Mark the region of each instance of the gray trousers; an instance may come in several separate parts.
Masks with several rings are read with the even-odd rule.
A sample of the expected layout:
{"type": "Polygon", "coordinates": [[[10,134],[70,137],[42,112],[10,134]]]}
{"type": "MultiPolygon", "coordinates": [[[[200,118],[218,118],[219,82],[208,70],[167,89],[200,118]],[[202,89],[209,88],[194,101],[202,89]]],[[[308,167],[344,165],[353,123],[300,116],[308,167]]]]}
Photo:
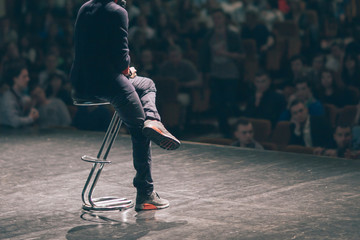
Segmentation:
{"type": "Polygon", "coordinates": [[[151,173],[151,144],[149,139],[143,135],[142,130],[145,120],[150,119],[161,121],[155,103],[156,95],[156,90],[154,82],[148,78],[138,76],[132,79],[129,79],[121,75],[106,93],[97,97],[107,100],[112,104],[122,120],[127,127],[131,135],[133,151],[133,161],[136,174],[133,181],[133,185],[137,188],[138,194],[145,195],[151,194],[154,188],[151,173]]]}

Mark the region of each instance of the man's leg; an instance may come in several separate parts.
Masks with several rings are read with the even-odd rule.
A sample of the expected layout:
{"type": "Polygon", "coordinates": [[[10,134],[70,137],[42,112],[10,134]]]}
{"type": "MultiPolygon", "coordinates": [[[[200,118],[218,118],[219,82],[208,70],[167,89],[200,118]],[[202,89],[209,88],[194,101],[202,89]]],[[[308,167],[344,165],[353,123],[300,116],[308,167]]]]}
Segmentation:
{"type": "Polygon", "coordinates": [[[155,143],[161,147],[168,150],[172,150],[177,149],[180,145],[180,141],[174,137],[171,133],[168,132],[161,122],[160,116],[156,107],[156,88],[154,83],[151,79],[143,77],[137,76],[134,78],[130,78],[129,80],[133,85],[139,97],[144,110],[145,116],[145,120],[143,132],[145,136],[149,138],[155,143]]]}
{"type": "Polygon", "coordinates": [[[151,175],[151,157],[150,140],[144,136],[142,132],[143,124],[145,120],[145,115],[143,110],[142,105],[136,92],[124,95],[119,95],[111,97],[106,97],[112,104],[122,120],[127,127],[131,135],[133,151],[133,157],[134,167],[136,171],[136,175],[134,179],[134,185],[141,194],[145,194],[149,195],[153,190],[153,181],[151,175]]]}
{"type": "Polygon", "coordinates": [[[149,107],[148,115],[156,119],[157,109],[152,107],[151,99],[143,99],[141,102],[138,93],[139,91],[135,92],[135,88],[128,79],[124,77],[120,77],[106,93],[98,95],[98,97],[108,100],[112,104],[122,120],[127,127],[131,135],[133,148],[133,160],[136,173],[133,183],[137,190],[136,207],[137,210],[152,209],[161,209],[169,206],[169,202],[165,199],[161,199],[154,190],[152,177],[151,174],[151,150],[150,139],[143,134],[143,130],[144,122],[146,117],[143,105],[148,109],[149,107]]]}

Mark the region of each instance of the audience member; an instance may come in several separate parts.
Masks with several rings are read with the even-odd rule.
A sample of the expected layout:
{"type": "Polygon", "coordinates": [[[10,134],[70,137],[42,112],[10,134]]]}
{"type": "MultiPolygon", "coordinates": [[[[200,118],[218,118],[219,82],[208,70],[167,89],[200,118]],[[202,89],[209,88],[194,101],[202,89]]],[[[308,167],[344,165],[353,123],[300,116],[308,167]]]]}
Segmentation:
{"type": "Polygon", "coordinates": [[[30,80],[28,71],[26,65],[20,61],[14,61],[6,65],[4,70],[3,77],[9,86],[9,89],[4,93],[0,102],[0,123],[3,125],[14,128],[18,128],[32,125],[39,117],[39,113],[36,109],[31,107],[31,99],[24,93],[27,89],[29,80],[30,80]]]}
{"type": "Polygon", "coordinates": [[[219,124],[220,131],[226,136],[230,136],[230,127],[227,122],[228,117],[230,113],[230,109],[234,109],[237,102],[237,89],[240,77],[239,66],[239,61],[242,57],[241,41],[238,34],[227,29],[226,18],[224,12],[220,9],[216,9],[212,12],[212,16],[214,27],[204,39],[202,45],[202,50],[200,56],[201,71],[205,79],[204,84],[210,82],[210,86],[212,93],[212,98],[219,124]]]}
{"type": "Polygon", "coordinates": [[[309,114],[313,116],[322,116],[326,113],[325,112],[324,108],[321,102],[314,98],[312,91],[306,78],[303,78],[298,80],[295,84],[296,92],[291,96],[290,97],[288,101],[288,109],[283,112],[280,116],[280,121],[289,121],[291,117],[291,114],[289,110],[290,106],[294,100],[299,100],[303,102],[309,110],[309,114]]]}
{"type": "Polygon", "coordinates": [[[196,68],[193,63],[187,60],[183,59],[182,50],[177,46],[172,46],[169,50],[168,60],[164,61],[164,62],[160,67],[160,73],[162,77],[170,77],[176,79],[180,88],[180,92],[188,93],[194,87],[200,86],[201,82],[196,68]]]}
{"type": "Polygon", "coordinates": [[[259,22],[258,18],[258,14],[254,11],[248,11],[246,14],[246,21],[244,25],[242,26],[241,37],[244,39],[251,39],[255,40],[258,52],[260,53],[265,52],[274,44],[274,39],[271,35],[267,28],[264,24],[259,22]]]}
{"type": "Polygon", "coordinates": [[[45,90],[49,83],[46,81],[48,80],[50,75],[53,74],[57,74],[63,76],[65,79],[66,75],[62,70],[61,70],[57,68],[58,64],[58,59],[56,55],[54,54],[51,54],[47,55],[45,64],[46,68],[46,69],[40,72],[39,75],[39,86],[43,88],[45,90]]]}
{"type": "Polygon", "coordinates": [[[148,77],[152,77],[158,75],[158,65],[153,56],[153,53],[151,49],[146,49],[148,48],[141,50],[141,54],[137,68],[136,67],[138,75],[141,76],[148,77]]]}
{"type": "Polygon", "coordinates": [[[71,123],[71,118],[68,110],[66,106],[63,101],[57,98],[52,98],[48,99],[45,94],[45,90],[40,87],[35,87],[31,92],[31,96],[35,104],[35,105],[39,112],[39,117],[38,121],[39,127],[44,128],[52,127],[57,126],[69,126],[71,123]]]}
{"type": "Polygon", "coordinates": [[[2,18],[0,24],[0,47],[10,42],[17,42],[18,38],[18,34],[16,30],[11,26],[11,22],[9,18],[7,17],[2,18]]]}
{"type": "Polygon", "coordinates": [[[253,126],[251,122],[246,119],[239,119],[235,126],[236,126],[234,134],[237,140],[233,143],[232,142],[232,146],[257,149],[263,150],[264,149],[262,145],[256,141],[254,139],[254,135],[253,126]]]}
{"type": "Polygon", "coordinates": [[[325,62],[325,56],[321,53],[317,53],[319,54],[315,54],[312,60],[312,64],[310,69],[308,73],[307,74],[309,85],[312,87],[310,88],[314,88],[318,85],[320,77],[321,72],[324,68],[325,62]]]}
{"type": "Polygon", "coordinates": [[[67,105],[72,105],[73,103],[70,92],[65,88],[65,83],[64,76],[61,75],[56,73],[54,73],[50,75],[48,81],[47,79],[48,85],[45,91],[47,99],[48,98],[57,98],[61,100],[67,105]]]}
{"type": "Polygon", "coordinates": [[[342,71],[341,70],[343,63],[344,55],[344,51],[342,45],[338,43],[333,43],[331,46],[331,51],[329,55],[327,57],[325,66],[326,68],[338,73],[342,71]]]}
{"type": "Polygon", "coordinates": [[[267,119],[271,121],[274,127],[281,114],[286,108],[286,101],[283,95],[278,93],[271,88],[271,79],[269,76],[269,74],[263,71],[259,71],[256,76],[254,82],[255,89],[252,92],[250,96],[247,100],[247,103],[245,112],[245,116],[253,118],[258,118],[267,119]]]}
{"type": "Polygon", "coordinates": [[[307,76],[309,70],[306,66],[303,57],[299,55],[295,55],[289,60],[290,64],[290,73],[287,77],[284,87],[293,87],[298,80],[302,79],[306,76],[307,76]]]}
{"type": "Polygon", "coordinates": [[[148,25],[148,22],[145,16],[139,15],[137,18],[137,24],[130,27],[129,30],[129,41],[131,42],[136,36],[136,32],[142,32],[145,34],[145,38],[146,40],[150,40],[154,38],[156,34],[156,32],[153,28],[148,25]]]}
{"type": "Polygon", "coordinates": [[[259,12],[260,21],[264,22],[266,25],[269,31],[272,31],[274,23],[284,21],[284,16],[282,12],[278,9],[278,2],[273,0],[270,0],[266,1],[266,8],[259,12]]]}
{"type": "Polygon", "coordinates": [[[160,73],[162,77],[167,77],[171,78],[176,79],[179,89],[177,99],[182,106],[182,115],[181,119],[180,126],[184,126],[187,116],[188,110],[192,101],[191,98],[192,90],[197,87],[200,87],[202,83],[196,68],[193,63],[187,60],[183,59],[181,50],[179,46],[174,46],[169,49],[169,54],[168,59],[161,65],[160,69],[160,73]]]}
{"type": "Polygon", "coordinates": [[[289,143],[291,145],[299,145],[309,147],[323,147],[327,145],[330,138],[331,130],[330,126],[327,120],[322,116],[313,116],[309,115],[309,110],[302,100],[295,100],[290,104],[291,120],[292,123],[291,128],[291,137],[289,143]]]}
{"type": "Polygon", "coordinates": [[[330,70],[323,70],[321,73],[321,77],[320,82],[315,93],[314,94],[319,101],[324,104],[332,104],[340,108],[344,107],[345,105],[349,105],[356,104],[357,100],[355,96],[343,86],[343,85],[340,81],[336,79],[335,73],[330,70]]]}
{"type": "Polygon", "coordinates": [[[356,55],[351,53],[350,53],[345,56],[343,65],[342,74],[342,79],[344,83],[348,86],[352,86],[357,88],[360,89],[360,78],[359,61],[356,55]]]}
{"type": "Polygon", "coordinates": [[[360,151],[354,150],[353,146],[352,145],[352,130],[350,125],[338,124],[340,125],[337,125],[333,134],[333,138],[330,144],[323,148],[322,147],[316,148],[314,150],[314,154],[318,155],[334,157],[338,157],[352,159],[356,159],[360,158],[360,151]]]}

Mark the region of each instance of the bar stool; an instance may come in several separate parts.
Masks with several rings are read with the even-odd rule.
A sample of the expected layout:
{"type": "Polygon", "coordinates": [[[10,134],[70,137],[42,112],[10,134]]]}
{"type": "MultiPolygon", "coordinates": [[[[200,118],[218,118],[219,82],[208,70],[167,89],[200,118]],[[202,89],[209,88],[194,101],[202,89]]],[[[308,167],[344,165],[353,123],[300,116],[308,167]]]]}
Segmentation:
{"type": "MultiPolygon", "coordinates": [[[[119,198],[111,196],[102,197],[93,199],[92,196],[96,185],[105,164],[109,164],[112,162],[107,160],[108,155],[115,140],[121,126],[122,122],[117,112],[115,111],[106,133],[99,151],[97,157],[93,157],[86,155],[82,156],[81,158],[83,161],[93,163],[92,167],[89,174],[83,189],[82,194],[83,209],[89,211],[103,211],[124,210],[130,208],[134,205],[132,201],[125,198],[119,198]]],[[[106,105],[110,104],[109,102],[98,100],[100,99],[73,99],[74,105],[79,106],[93,106],[106,105]]]]}

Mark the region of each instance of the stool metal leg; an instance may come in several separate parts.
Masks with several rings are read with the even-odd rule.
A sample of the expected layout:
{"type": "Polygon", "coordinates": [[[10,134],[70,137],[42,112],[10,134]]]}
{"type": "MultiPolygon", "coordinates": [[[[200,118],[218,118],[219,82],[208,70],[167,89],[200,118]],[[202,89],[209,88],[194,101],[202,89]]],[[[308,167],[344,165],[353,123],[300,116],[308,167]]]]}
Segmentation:
{"type": "Polygon", "coordinates": [[[110,124],[104,137],[103,142],[96,158],[85,155],[82,158],[82,160],[88,162],[92,162],[93,164],[86,182],[82,192],[83,209],[86,210],[100,211],[104,211],[121,210],[131,208],[133,205],[132,201],[124,198],[108,197],[104,197],[93,199],[92,196],[96,185],[102,171],[105,165],[112,162],[106,160],[121,127],[122,122],[118,114],[115,112],[110,124]]]}

